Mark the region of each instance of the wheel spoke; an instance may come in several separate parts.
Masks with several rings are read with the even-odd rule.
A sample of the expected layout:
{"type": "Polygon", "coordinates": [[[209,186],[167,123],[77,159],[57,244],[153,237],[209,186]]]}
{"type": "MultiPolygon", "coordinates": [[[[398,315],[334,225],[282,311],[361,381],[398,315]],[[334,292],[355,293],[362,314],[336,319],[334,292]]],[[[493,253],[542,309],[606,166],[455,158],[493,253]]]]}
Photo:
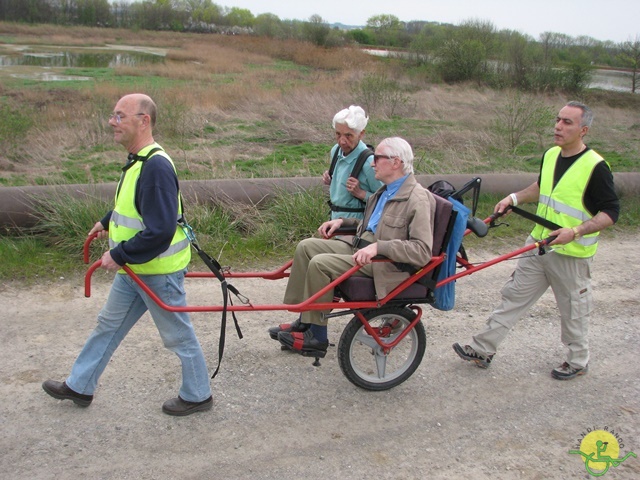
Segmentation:
{"type": "Polygon", "coordinates": [[[380,347],[374,338],[371,336],[363,328],[359,330],[359,331],[354,340],[370,347],[374,350],[379,349],[380,347]]]}
{"type": "MultiPolygon", "coordinates": [[[[385,390],[400,384],[412,375],[421,362],[426,346],[426,338],[423,324],[419,321],[394,348],[386,354],[376,339],[367,333],[362,322],[354,316],[343,332],[338,349],[338,357],[341,369],[347,378],[357,386],[370,390],[385,390]]],[[[383,307],[378,309],[368,311],[364,314],[371,327],[382,334],[387,333],[381,340],[384,344],[392,343],[408,326],[415,317],[415,312],[405,307],[383,307]]]]}
{"type": "Polygon", "coordinates": [[[386,367],[388,356],[381,353],[375,353],[374,356],[377,369],[378,377],[380,379],[384,379],[385,377],[386,367]]]}

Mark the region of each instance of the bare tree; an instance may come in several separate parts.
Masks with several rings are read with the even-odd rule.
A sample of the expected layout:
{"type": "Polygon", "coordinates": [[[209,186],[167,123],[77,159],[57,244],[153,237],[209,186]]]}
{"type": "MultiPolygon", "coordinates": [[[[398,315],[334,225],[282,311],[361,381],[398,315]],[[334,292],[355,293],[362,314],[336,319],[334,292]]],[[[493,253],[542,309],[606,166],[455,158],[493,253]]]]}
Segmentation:
{"type": "Polygon", "coordinates": [[[543,49],[543,61],[545,65],[549,65],[551,58],[551,52],[553,48],[553,33],[548,31],[540,34],[539,39],[541,45],[543,49]]]}
{"type": "Polygon", "coordinates": [[[632,83],[631,90],[634,94],[638,85],[638,79],[640,72],[640,35],[636,35],[635,39],[624,42],[620,44],[620,57],[625,64],[631,69],[632,75],[632,83]]]}

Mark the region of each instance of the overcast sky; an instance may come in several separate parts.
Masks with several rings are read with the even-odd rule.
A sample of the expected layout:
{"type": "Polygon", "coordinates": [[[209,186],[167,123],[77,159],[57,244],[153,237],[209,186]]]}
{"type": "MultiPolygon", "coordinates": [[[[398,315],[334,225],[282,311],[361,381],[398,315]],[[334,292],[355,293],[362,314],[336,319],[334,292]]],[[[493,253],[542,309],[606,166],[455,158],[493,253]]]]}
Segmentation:
{"type": "Polygon", "coordinates": [[[640,1],[635,0],[429,0],[272,0],[214,0],[215,4],[225,7],[238,7],[248,9],[256,16],[262,13],[273,13],[281,19],[307,20],[316,13],[329,23],[342,23],[346,25],[365,25],[368,18],[381,14],[393,14],[402,21],[420,20],[455,24],[470,19],[490,20],[498,30],[506,29],[515,30],[538,39],[540,33],[547,31],[562,33],[572,36],[587,35],[599,40],[626,41],[640,35],[640,1]]]}

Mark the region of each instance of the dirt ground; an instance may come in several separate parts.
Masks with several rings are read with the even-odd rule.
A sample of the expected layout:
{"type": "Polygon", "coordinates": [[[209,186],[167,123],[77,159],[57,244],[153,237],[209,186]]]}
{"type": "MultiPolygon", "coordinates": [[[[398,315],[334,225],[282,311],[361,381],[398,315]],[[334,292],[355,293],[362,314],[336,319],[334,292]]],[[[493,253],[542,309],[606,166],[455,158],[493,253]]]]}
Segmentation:
{"type": "MultiPolygon", "coordinates": [[[[499,290],[514,266],[506,261],[458,281],[456,309],[443,313],[426,306],[427,351],[417,372],[402,385],[379,394],[354,387],[341,373],[333,347],[319,368],[311,366],[312,359],[281,351],[265,329],[293,316],[285,312],[259,312],[239,315],[245,339],[239,340],[230,324],[221,372],[213,382],[214,409],[180,419],[162,414],[161,403],[177,394],[180,373],[177,358],[163,347],[151,319],[146,315],[120,346],[102,378],[92,406],[82,409],[67,401],[56,401],[42,392],[41,382],[48,378],[63,380],[90,331],[110,286],[108,273],[95,278],[91,298],[84,298],[82,279],[68,279],[27,287],[8,282],[0,286],[0,353],[0,452],[0,473],[6,479],[88,478],[93,479],[268,479],[298,478],[385,479],[551,479],[590,478],[581,456],[569,454],[589,430],[613,429],[619,434],[620,457],[629,452],[640,454],[640,334],[638,330],[640,259],[636,235],[618,235],[604,239],[594,263],[593,276],[596,303],[591,328],[592,357],[589,375],[564,383],[550,378],[550,370],[564,360],[554,299],[549,291],[511,333],[488,371],[459,360],[450,346],[456,341],[465,342],[480,328],[499,297],[499,290]]],[[[192,317],[212,370],[216,364],[220,314],[197,313],[192,317]]],[[[256,303],[280,303],[284,284],[280,281],[237,280],[231,282],[256,303]]],[[[189,305],[217,304],[221,296],[214,280],[187,279],[189,305]]],[[[608,472],[604,478],[640,479],[640,458],[630,458],[608,472]]],[[[337,343],[348,318],[340,317],[330,323],[331,341],[337,343]]],[[[485,260],[500,252],[470,251],[471,261],[485,260]]]]}

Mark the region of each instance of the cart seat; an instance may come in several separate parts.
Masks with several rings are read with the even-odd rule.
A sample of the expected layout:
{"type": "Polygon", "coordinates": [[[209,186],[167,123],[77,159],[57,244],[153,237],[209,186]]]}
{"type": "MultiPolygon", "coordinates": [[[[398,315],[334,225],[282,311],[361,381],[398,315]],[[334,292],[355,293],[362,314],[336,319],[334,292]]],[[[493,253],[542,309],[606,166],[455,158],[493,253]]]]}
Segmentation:
{"type": "MultiPolygon", "coordinates": [[[[447,200],[437,195],[433,195],[436,202],[434,221],[432,255],[437,256],[446,250],[451,228],[454,218],[453,213],[453,205],[447,200]]],[[[353,276],[341,283],[338,287],[340,295],[347,301],[370,301],[376,298],[374,282],[372,277],[353,276]]],[[[404,290],[397,295],[394,299],[428,299],[430,296],[429,288],[424,283],[433,278],[437,277],[439,270],[439,266],[420,280],[420,283],[416,282],[410,285],[404,290]]]]}

